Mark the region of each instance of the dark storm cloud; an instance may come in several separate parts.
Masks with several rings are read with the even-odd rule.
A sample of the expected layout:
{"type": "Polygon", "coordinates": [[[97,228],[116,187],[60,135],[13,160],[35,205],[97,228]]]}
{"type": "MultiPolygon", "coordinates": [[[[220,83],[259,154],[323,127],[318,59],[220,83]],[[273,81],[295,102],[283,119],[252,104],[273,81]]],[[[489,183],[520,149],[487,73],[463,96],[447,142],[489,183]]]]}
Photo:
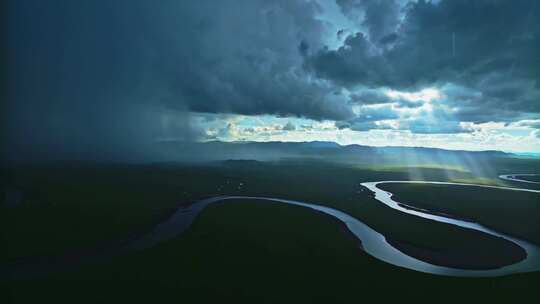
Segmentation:
{"type": "Polygon", "coordinates": [[[250,115],[259,114],[294,115],[320,119],[324,118],[341,119],[351,115],[347,105],[328,98],[334,88],[323,81],[308,77],[301,67],[304,55],[311,49],[320,49],[321,43],[322,23],[314,18],[318,8],[314,3],[303,1],[264,1],[243,1],[231,3],[227,1],[211,2],[205,6],[200,1],[182,4],[182,13],[187,18],[180,18],[174,26],[171,35],[190,38],[182,42],[178,51],[186,60],[175,62],[170,68],[177,77],[174,89],[191,110],[201,112],[234,113],[250,115]]]}
{"type": "Polygon", "coordinates": [[[339,129],[343,129],[348,128],[355,131],[367,131],[371,129],[391,129],[389,125],[381,124],[377,124],[378,121],[391,120],[398,119],[399,117],[398,113],[394,110],[392,106],[388,104],[383,104],[375,103],[378,105],[375,107],[363,107],[357,110],[354,118],[344,121],[336,122],[336,127],[339,129]]]}
{"type": "Polygon", "coordinates": [[[399,23],[400,11],[401,8],[398,2],[394,0],[336,0],[336,2],[345,16],[347,16],[360,26],[366,28],[370,39],[373,43],[382,44],[392,43],[396,37],[395,32],[399,23]]]}
{"type": "Polygon", "coordinates": [[[372,90],[366,89],[368,90],[361,90],[360,92],[351,94],[351,101],[356,103],[368,105],[371,104],[381,104],[388,103],[392,102],[392,99],[383,92],[379,90],[372,90]]]}
{"type": "MultiPolygon", "coordinates": [[[[354,129],[387,128],[375,121],[397,119],[396,112],[383,107],[354,113],[351,108],[365,105],[397,103],[396,107],[416,107],[422,104],[386,96],[380,88],[413,92],[427,86],[436,86],[446,91],[445,105],[456,109],[446,130],[454,130],[459,120],[481,122],[494,120],[508,122],[518,119],[537,119],[540,112],[540,25],[540,3],[532,0],[500,1],[445,0],[432,3],[422,1],[406,4],[401,0],[337,0],[340,10],[359,27],[353,30],[338,21],[333,27],[327,27],[332,18],[318,18],[322,11],[316,2],[301,0],[222,0],[164,0],[155,2],[142,0],[90,1],[49,0],[10,0],[5,7],[6,36],[4,47],[9,86],[4,113],[3,138],[12,155],[67,158],[107,158],[138,159],[154,153],[153,143],[160,139],[196,140],[207,136],[192,119],[192,112],[253,115],[265,114],[335,120],[340,127],[349,126],[354,129]],[[335,51],[323,45],[329,28],[344,40],[344,45],[335,51]]],[[[436,130],[431,127],[411,127],[420,132],[436,130]]]]}
{"type": "Polygon", "coordinates": [[[314,3],[303,1],[158,1],[77,1],[57,0],[47,1],[13,0],[7,4],[7,68],[10,79],[5,133],[11,154],[30,153],[42,157],[53,156],[77,158],[91,155],[96,158],[119,157],[138,157],[155,139],[170,138],[196,139],[202,134],[190,124],[189,112],[292,115],[314,118],[344,119],[353,115],[345,102],[332,97],[333,87],[326,81],[310,77],[300,66],[309,49],[320,49],[322,24],[314,17],[319,8],[314,3]]]}
{"type": "Polygon", "coordinates": [[[57,158],[76,159],[90,157],[97,159],[106,158],[137,158],[146,152],[144,148],[133,150],[133,146],[144,145],[155,135],[159,119],[154,113],[158,110],[152,103],[156,100],[155,86],[158,81],[151,69],[150,52],[142,36],[145,21],[141,8],[134,5],[124,6],[127,2],[87,1],[83,2],[65,1],[22,1],[8,1],[6,14],[8,18],[6,51],[8,63],[6,68],[9,75],[8,108],[6,120],[7,143],[3,147],[10,149],[9,153],[18,157],[57,158]]]}
{"type": "MultiPolygon", "coordinates": [[[[375,87],[383,86],[405,90],[412,90],[428,86],[454,83],[482,93],[482,98],[476,98],[474,106],[480,115],[483,109],[490,107],[506,108],[516,118],[525,112],[540,113],[539,91],[540,55],[540,3],[534,0],[494,1],[445,0],[434,3],[424,1],[412,2],[405,6],[403,13],[403,22],[394,27],[395,13],[400,6],[394,2],[395,9],[387,9],[390,13],[389,20],[372,17],[371,6],[388,5],[393,1],[364,1],[342,0],[338,2],[345,11],[363,11],[348,16],[362,18],[360,22],[368,29],[366,34],[358,33],[349,36],[338,50],[321,50],[306,60],[306,67],[321,77],[332,80],[337,84],[349,87],[360,85],[375,87]],[[391,47],[380,47],[381,40],[393,42],[391,47]]],[[[492,115],[491,120],[498,118],[492,115]]]]}
{"type": "MultiPolygon", "coordinates": [[[[324,51],[319,54],[321,60],[330,55],[343,59],[355,55],[360,62],[356,63],[357,70],[363,71],[356,74],[343,75],[342,79],[335,78],[344,82],[363,82],[397,87],[402,86],[411,86],[422,82],[471,80],[475,77],[497,72],[512,73],[517,76],[537,77],[539,72],[532,63],[538,64],[538,56],[534,56],[539,49],[540,9],[536,1],[530,0],[504,1],[487,1],[445,0],[436,4],[424,1],[412,2],[406,6],[404,19],[396,33],[397,45],[393,48],[382,53],[373,50],[374,44],[380,37],[374,40],[368,35],[357,34],[351,35],[343,47],[335,51],[324,51]],[[370,73],[385,73],[378,64],[379,60],[392,65],[392,72],[398,73],[395,77],[363,79],[370,73]],[[453,46],[453,36],[455,36],[455,53],[453,46]]],[[[337,3],[352,3],[364,9],[366,16],[363,20],[370,32],[387,32],[388,26],[377,18],[368,18],[371,6],[376,5],[390,5],[391,1],[372,1],[346,0],[337,3]]],[[[377,11],[377,14],[393,14],[393,10],[377,11]]],[[[399,6],[394,2],[394,8],[399,6]]]]}

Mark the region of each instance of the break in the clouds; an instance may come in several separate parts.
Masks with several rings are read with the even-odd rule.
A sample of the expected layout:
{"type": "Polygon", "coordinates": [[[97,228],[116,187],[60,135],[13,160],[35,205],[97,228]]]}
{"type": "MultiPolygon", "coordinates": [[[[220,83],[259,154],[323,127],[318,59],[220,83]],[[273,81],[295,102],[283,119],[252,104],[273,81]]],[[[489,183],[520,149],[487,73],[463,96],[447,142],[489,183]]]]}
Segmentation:
{"type": "Polygon", "coordinates": [[[10,83],[5,123],[6,137],[18,150],[47,154],[112,154],[141,153],[156,140],[169,139],[194,140],[306,140],[327,139],[339,142],[394,145],[402,144],[479,149],[508,149],[510,141],[528,139],[519,149],[540,150],[539,130],[540,108],[540,3],[534,0],[497,1],[471,0],[408,1],[404,0],[309,0],[165,1],[122,0],[116,1],[18,0],[6,5],[7,27],[6,50],[10,83]],[[254,120],[253,126],[238,126],[237,121],[254,120]],[[450,136],[460,143],[447,146],[450,136]]]}
{"type": "Polygon", "coordinates": [[[395,1],[363,1],[345,0],[337,2],[350,18],[361,18],[365,31],[359,31],[348,36],[339,49],[324,49],[314,52],[306,58],[306,66],[319,77],[333,81],[336,85],[353,89],[359,85],[375,88],[384,87],[414,92],[425,87],[437,87],[453,85],[462,89],[448,90],[447,103],[459,110],[454,114],[457,118],[474,122],[512,120],[527,116],[537,116],[540,109],[540,94],[538,80],[540,68],[540,7],[537,1],[447,1],[429,2],[423,1],[404,3],[395,1]],[[379,6],[392,6],[392,9],[377,10],[379,6]],[[489,113],[494,107],[502,110],[489,113]]]}

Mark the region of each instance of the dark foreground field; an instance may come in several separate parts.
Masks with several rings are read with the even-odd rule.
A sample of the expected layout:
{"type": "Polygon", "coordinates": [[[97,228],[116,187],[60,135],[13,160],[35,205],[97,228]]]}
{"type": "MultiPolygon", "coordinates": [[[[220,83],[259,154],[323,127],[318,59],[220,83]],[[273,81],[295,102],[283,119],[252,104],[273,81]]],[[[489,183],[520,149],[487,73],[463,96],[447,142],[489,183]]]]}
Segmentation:
{"type": "MultiPolygon", "coordinates": [[[[433,297],[463,300],[503,301],[536,294],[540,273],[521,274],[498,278],[470,279],[433,276],[395,267],[367,255],[339,222],[321,214],[298,207],[267,204],[255,201],[239,201],[212,206],[205,210],[186,233],[150,249],[36,278],[12,280],[8,277],[0,278],[4,302],[33,303],[40,301],[71,302],[122,302],[165,301],[194,302],[235,300],[239,302],[314,302],[329,303],[359,301],[368,298],[429,300],[433,297]]],[[[358,183],[366,181],[410,179],[411,171],[427,180],[465,180],[502,184],[495,176],[477,176],[465,170],[427,166],[414,168],[361,166],[328,163],[314,160],[285,160],[276,162],[228,161],[193,165],[171,164],[137,165],[85,164],[10,167],[3,178],[4,192],[21,194],[19,199],[1,207],[0,218],[2,245],[0,266],[6,269],[29,258],[58,256],[67,252],[83,253],[96,248],[103,248],[145,232],[171,214],[177,207],[209,196],[227,194],[267,196],[299,200],[331,206],[358,218],[393,241],[451,256],[469,252],[461,267],[478,268],[478,263],[491,267],[512,263],[519,254],[511,243],[473,231],[417,218],[388,208],[376,201],[358,183]]],[[[460,216],[476,218],[509,233],[538,242],[536,220],[539,214],[534,197],[520,195],[510,198],[484,190],[472,194],[453,189],[411,188],[396,189],[398,197],[460,216]],[[448,197],[454,197],[472,204],[454,204],[448,197]],[[503,221],[502,212],[520,221],[503,221]],[[496,203],[492,209],[486,199],[496,203]],[[511,199],[511,207],[504,204],[511,199]]],[[[525,159],[513,162],[501,161],[501,171],[525,166],[525,159]]],[[[440,263],[456,263],[443,259],[440,263]]]]}

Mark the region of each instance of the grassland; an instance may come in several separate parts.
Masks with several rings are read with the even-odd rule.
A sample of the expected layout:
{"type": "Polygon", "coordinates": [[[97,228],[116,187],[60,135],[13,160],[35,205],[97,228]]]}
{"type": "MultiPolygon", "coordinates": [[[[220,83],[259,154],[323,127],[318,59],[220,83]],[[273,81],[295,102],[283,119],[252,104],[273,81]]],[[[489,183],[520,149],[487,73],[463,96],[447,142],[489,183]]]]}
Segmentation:
{"type": "Polygon", "coordinates": [[[433,276],[394,267],[366,255],[335,221],[319,213],[311,212],[299,207],[242,201],[212,206],[199,217],[192,228],[185,234],[172,241],[160,245],[154,249],[115,259],[105,264],[88,266],[77,272],[55,274],[47,279],[17,282],[11,285],[8,294],[16,302],[33,303],[46,299],[54,299],[56,303],[71,302],[75,299],[78,303],[119,302],[177,301],[183,303],[229,301],[239,302],[286,303],[294,302],[307,303],[341,303],[363,300],[413,300],[420,302],[444,295],[447,300],[459,300],[467,293],[467,300],[486,300],[501,301],[519,298],[521,293],[529,294],[537,287],[538,274],[528,274],[496,279],[463,279],[433,276]]]}
{"type": "MultiPolygon", "coordinates": [[[[18,302],[34,302],[38,299],[57,299],[60,303],[75,298],[79,301],[99,302],[101,295],[107,295],[107,301],[147,301],[159,299],[186,300],[215,300],[225,298],[237,298],[242,301],[297,302],[342,302],[369,296],[395,297],[416,295],[419,286],[425,286],[433,294],[446,292],[450,289],[468,292],[477,291],[479,299],[495,293],[500,300],[504,295],[522,291],[528,293],[540,282],[538,274],[517,275],[505,278],[471,280],[435,277],[390,266],[364,254],[336,222],[319,214],[295,207],[241,202],[214,206],[203,212],[189,232],[155,248],[68,273],[60,273],[38,280],[1,283],[6,295],[18,302]],[[396,288],[396,293],[387,293],[388,288],[396,288]]],[[[436,251],[451,252],[469,252],[475,255],[494,258],[493,263],[509,262],[505,258],[492,253],[507,250],[509,243],[479,233],[421,219],[395,211],[377,202],[358,185],[365,181],[409,179],[411,171],[402,169],[377,171],[371,167],[354,166],[310,160],[286,160],[277,162],[231,161],[187,165],[174,163],[146,165],[74,164],[58,166],[22,166],[9,168],[2,180],[3,186],[21,190],[24,198],[17,207],[0,207],[1,239],[6,248],[0,252],[1,264],[6,265],[22,257],[51,255],[101,246],[141,233],[162,220],[180,203],[188,203],[209,196],[224,194],[252,195],[286,198],[327,205],[347,212],[393,240],[436,251]]],[[[413,169],[425,179],[446,180],[450,177],[475,178],[471,173],[431,167],[413,169]]]]}
{"type": "Polygon", "coordinates": [[[540,200],[540,194],[494,189],[476,188],[459,186],[417,184],[381,184],[380,188],[394,193],[396,200],[406,204],[437,212],[441,212],[473,220],[496,229],[540,244],[540,200]]]}
{"type": "MultiPolygon", "coordinates": [[[[420,247],[436,250],[452,250],[476,252],[481,255],[508,246],[506,242],[471,231],[410,216],[386,207],[375,200],[359,186],[360,181],[398,178],[408,172],[379,172],[326,163],[299,161],[268,163],[234,161],[201,166],[161,165],[136,167],[124,166],[73,167],[56,170],[49,168],[29,168],[15,172],[13,183],[24,192],[26,198],[19,208],[5,208],[1,215],[2,238],[8,249],[1,254],[8,260],[28,256],[53,255],[67,251],[99,246],[121,239],[125,239],[146,230],[165,216],[180,202],[188,203],[203,197],[219,194],[253,195],[286,198],[322,204],[342,210],[358,218],[382,233],[397,240],[420,247]]],[[[438,174],[444,174],[436,169],[427,169],[422,171],[425,177],[436,179],[438,174]]]]}

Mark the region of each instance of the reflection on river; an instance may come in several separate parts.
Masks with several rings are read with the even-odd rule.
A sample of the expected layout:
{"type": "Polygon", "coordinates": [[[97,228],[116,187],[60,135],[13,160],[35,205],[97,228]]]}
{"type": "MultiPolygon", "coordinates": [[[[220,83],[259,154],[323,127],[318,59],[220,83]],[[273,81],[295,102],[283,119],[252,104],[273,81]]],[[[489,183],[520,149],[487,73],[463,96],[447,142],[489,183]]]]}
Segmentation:
{"type": "Polygon", "coordinates": [[[539,174],[514,174],[510,175],[500,175],[499,178],[510,181],[521,182],[535,184],[540,184],[540,182],[532,181],[523,179],[522,177],[532,177],[539,176],[539,174]]]}

